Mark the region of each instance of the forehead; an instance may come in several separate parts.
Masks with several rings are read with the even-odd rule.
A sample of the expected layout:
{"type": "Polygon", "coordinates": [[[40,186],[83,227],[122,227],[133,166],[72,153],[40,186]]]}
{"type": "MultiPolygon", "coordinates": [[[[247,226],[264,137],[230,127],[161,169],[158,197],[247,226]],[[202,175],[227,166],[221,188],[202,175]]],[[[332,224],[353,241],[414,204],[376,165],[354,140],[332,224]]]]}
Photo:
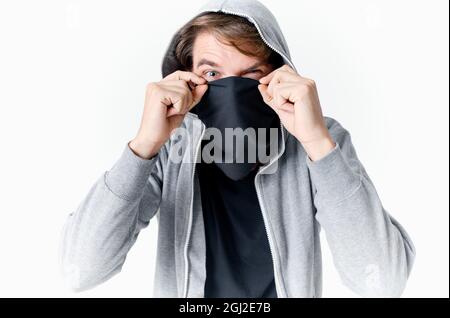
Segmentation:
{"type": "Polygon", "coordinates": [[[239,69],[248,67],[251,65],[261,61],[260,58],[247,56],[234,47],[223,43],[217,39],[214,35],[205,32],[198,35],[195,40],[193,48],[193,58],[194,68],[197,68],[197,63],[202,59],[206,59],[217,63],[221,67],[225,67],[239,69]]]}

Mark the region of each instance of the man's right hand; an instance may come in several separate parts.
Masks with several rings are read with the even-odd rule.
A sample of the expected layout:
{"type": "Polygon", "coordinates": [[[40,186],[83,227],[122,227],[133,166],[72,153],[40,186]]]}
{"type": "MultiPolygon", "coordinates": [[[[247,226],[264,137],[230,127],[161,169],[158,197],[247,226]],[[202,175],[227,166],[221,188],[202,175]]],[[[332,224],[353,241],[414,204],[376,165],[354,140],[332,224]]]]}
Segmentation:
{"type": "Polygon", "coordinates": [[[147,85],[144,109],[140,126],[137,136],[128,144],[135,154],[144,159],[149,159],[156,155],[169,138],[173,130],[180,126],[187,112],[197,105],[207,90],[207,81],[203,78],[191,72],[176,71],[157,83],[150,83],[147,85]]]}

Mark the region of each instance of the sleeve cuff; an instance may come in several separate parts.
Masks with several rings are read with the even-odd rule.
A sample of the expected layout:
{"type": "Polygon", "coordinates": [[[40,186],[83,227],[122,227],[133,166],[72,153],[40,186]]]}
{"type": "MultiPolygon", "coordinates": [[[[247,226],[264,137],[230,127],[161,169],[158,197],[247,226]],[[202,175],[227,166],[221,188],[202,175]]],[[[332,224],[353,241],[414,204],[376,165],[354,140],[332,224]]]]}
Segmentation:
{"type": "Polygon", "coordinates": [[[310,172],[310,177],[312,182],[315,186],[318,194],[322,200],[328,203],[338,202],[348,197],[360,186],[361,180],[360,175],[353,171],[347,162],[341,150],[340,146],[336,141],[336,147],[324,157],[316,161],[312,161],[306,154],[306,160],[308,168],[310,172]]]}
{"type": "Polygon", "coordinates": [[[105,182],[107,186],[113,193],[126,200],[132,200],[140,196],[149,177],[156,163],[158,156],[156,156],[148,160],[141,158],[135,154],[127,144],[120,158],[111,169],[111,170],[105,173],[105,182]]]}

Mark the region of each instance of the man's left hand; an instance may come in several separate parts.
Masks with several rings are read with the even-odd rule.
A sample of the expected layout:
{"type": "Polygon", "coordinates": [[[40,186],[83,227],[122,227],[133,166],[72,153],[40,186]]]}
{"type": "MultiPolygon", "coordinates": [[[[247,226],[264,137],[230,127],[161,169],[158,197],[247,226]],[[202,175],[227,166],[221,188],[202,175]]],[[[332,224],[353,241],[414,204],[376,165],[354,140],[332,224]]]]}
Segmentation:
{"type": "Polygon", "coordinates": [[[327,155],[336,145],[331,136],[325,123],[320,104],[315,82],[311,79],[305,78],[296,73],[290,66],[284,65],[262,78],[260,80],[259,90],[266,104],[270,106],[278,115],[282,123],[289,132],[298,139],[308,154],[309,158],[313,161],[317,161],[327,155]]]}

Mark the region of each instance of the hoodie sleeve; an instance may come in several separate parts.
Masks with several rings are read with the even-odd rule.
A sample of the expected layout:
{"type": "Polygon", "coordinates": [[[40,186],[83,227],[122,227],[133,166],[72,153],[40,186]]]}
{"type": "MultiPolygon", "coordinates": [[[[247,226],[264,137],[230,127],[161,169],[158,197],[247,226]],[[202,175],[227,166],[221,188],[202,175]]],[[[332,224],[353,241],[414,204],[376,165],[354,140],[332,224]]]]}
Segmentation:
{"type": "Polygon", "coordinates": [[[147,226],[157,211],[161,200],[162,178],[163,171],[162,162],[166,152],[162,149],[158,155],[150,160],[145,160],[135,155],[127,144],[122,154],[111,170],[104,173],[93,186],[76,211],[68,216],[63,230],[60,248],[60,260],[64,279],[73,291],[82,291],[93,287],[107,280],[121,270],[127,254],[137,238],[139,231],[147,226]]]}
{"type": "Polygon", "coordinates": [[[326,236],[333,258],[336,267],[344,284],[360,295],[366,297],[399,297],[403,291],[414,261],[415,249],[411,240],[406,232],[398,222],[384,209],[373,184],[357,156],[351,140],[350,134],[337,121],[327,117],[327,124],[330,132],[336,143],[336,147],[325,157],[313,162],[306,156],[307,163],[314,192],[314,203],[317,211],[316,218],[325,231],[326,236]]]}

